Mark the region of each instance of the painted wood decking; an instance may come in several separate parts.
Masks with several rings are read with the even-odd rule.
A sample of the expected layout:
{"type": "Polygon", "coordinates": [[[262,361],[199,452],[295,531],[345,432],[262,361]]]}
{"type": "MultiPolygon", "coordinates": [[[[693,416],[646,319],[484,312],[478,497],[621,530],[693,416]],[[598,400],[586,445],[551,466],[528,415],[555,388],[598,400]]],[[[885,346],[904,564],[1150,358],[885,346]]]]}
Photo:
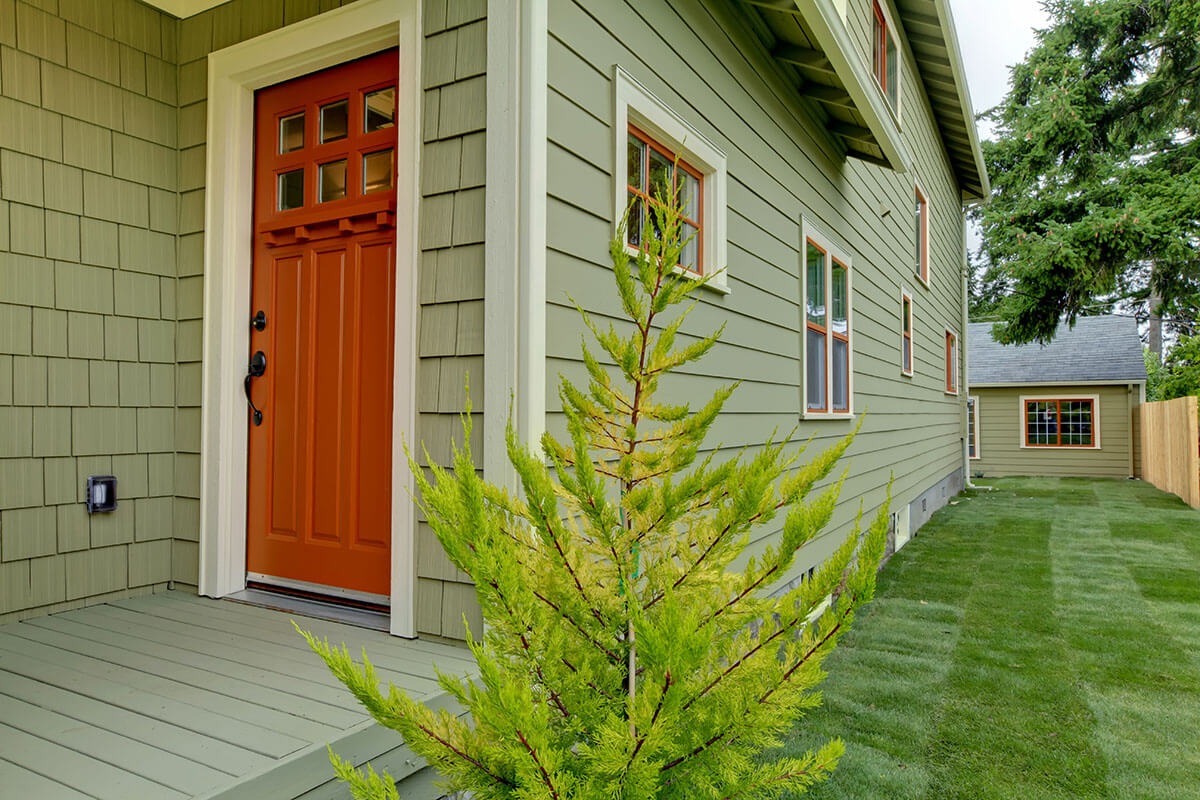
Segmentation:
{"type": "MultiPolygon", "coordinates": [[[[358,763],[367,761],[415,784],[407,797],[433,796],[428,772],[395,733],[374,724],[293,629],[288,613],[170,591],[0,626],[0,797],[134,799],[332,798],[349,796],[332,779],[325,744],[358,763]]],[[[381,676],[434,707],[453,705],[434,681],[434,665],[446,672],[473,673],[476,667],[468,651],[451,645],[398,639],[375,631],[298,616],[299,625],[333,642],[345,642],[355,655],[365,647],[381,676]]]]}

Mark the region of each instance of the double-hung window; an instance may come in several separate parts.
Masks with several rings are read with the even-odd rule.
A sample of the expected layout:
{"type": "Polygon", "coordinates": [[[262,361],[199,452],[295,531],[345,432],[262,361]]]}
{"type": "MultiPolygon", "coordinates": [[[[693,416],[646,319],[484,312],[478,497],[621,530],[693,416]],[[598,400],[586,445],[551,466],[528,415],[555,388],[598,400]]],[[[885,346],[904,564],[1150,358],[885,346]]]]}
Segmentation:
{"type": "Polygon", "coordinates": [[[958,359],[957,336],[947,328],[945,334],[945,392],[957,395],[958,388],[957,384],[958,376],[958,359]]]}
{"type": "Polygon", "coordinates": [[[1097,396],[1065,398],[1021,396],[1023,414],[1023,437],[1021,446],[1028,447],[1099,448],[1098,422],[1096,412],[1097,396]]]}
{"type": "Polygon", "coordinates": [[[804,391],[806,416],[849,415],[852,410],[851,276],[849,259],[835,253],[830,245],[816,234],[808,231],[805,236],[803,282],[805,323],[804,328],[804,391]]]}
{"type": "Polygon", "coordinates": [[[929,283],[929,208],[926,196],[918,185],[915,189],[915,248],[914,261],[915,273],[927,287],[929,283]]]}
{"type": "Polygon", "coordinates": [[[970,459],[980,459],[979,447],[978,418],[978,402],[976,397],[968,397],[967,403],[968,449],[968,455],[970,459]]]}
{"type": "Polygon", "coordinates": [[[902,375],[912,378],[913,372],[913,303],[911,295],[905,290],[902,294],[901,317],[901,341],[900,362],[902,375]]]}
{"type": "Polygon", "coordinates": [[[872,53],[872,72],[877,82],[887,98],[892,109],[898,116],[899,106],[899,63],[897,43],[894,27],[891,23],[890,15],[878,0],[873,3],[872,53]]]}
{"type": "Polygon", "coordinates": [[[677,193],[683,217],[681,239],[686,243],[675,268],[690,275],[707,278],[707,287],[728,293],[726,224],[727,158],[721,150],[680,115],[618,65],[614,69],[615,107],[615,175],[625,178],[614,181],[613,210],[614,230],[625,220],[625,241],[631,253],[636,253],[645,241],[645,234],[655,222],[653,210],[668,193],[677,193]]]}
{"type": "Polygon", "coordinates": [[[673,197],[679,205],[682,217],[680,239],[683,246],[677,266],[698,276],[706,273],[703,258],[704,247],[702,173],[637,126],[629,124],[626,162],[629,218],[626,229],[626,241],[632,247],[642,247],[644,231],[647,225],[659,230],[657,210],[673,197]]]}

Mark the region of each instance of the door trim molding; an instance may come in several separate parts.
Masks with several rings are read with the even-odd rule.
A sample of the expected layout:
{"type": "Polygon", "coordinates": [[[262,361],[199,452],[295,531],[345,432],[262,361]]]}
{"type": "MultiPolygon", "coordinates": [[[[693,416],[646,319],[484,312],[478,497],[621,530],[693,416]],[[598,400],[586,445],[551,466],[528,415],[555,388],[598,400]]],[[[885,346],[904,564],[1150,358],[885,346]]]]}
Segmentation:
{"type": "Polygon", "coordinates": [[[246,588],[247,414],[241,384],[248,354],[252,252],[254,90],[399,45],[397,118],[412,120],[410,125],[397,125],[395,334],[394,365],[391,578],[391,634],[415,637],[415,512],[411,502],[413,487],[403,442],[416,440],[417,289],[420,131],[422,102],[420,57],[422,42],[420,0],[361,0],[352,5],[319,15],[208,55],[208,102],[204,251],[204,300],[202,374],[199,592],[217,598],[246,588]]]}

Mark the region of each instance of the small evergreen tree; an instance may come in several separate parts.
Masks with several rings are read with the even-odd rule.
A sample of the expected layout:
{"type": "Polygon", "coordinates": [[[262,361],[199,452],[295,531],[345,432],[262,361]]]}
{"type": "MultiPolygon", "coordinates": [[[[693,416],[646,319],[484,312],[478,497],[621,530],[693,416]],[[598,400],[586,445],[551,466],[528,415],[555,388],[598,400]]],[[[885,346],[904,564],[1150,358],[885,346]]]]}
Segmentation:
{"type": "MultiPolygon", "coordinates": [[[[887,503],[864,535],[858,525],[811,579],[775,598],[764,591],[787,574],[798,548],[815,537],[831,518],[845,475],[809,500],[814,485],[830,474],[854,432],[804,465],[778,441],[718,463],[712,454],[700,458],[701,445],[734,387],[722,388],[699,410],[656,400],[661,379],[710,351],[720,333],[681,344],[679,329],[694,303],[670,317],[704,282],[675,270],[683,245],[677,197],[661,197],[647,213],[644,249],[632,258],[619,234],[610,250],[621,307],[632,323],[623,331],[601,327],[579,310],[616,375],[584,343],[583,356],[590,381],[585,391],[562,379],[559,391],[570,441],[542,436],[542,459],[524,448],[509,425],[506,448],[524,491],[520,498],[479,478],[468,444],[455,449],[452,471],[433,467],[429,478],[409,455],[426,517],[452,562],[473,577],[487,629],[467,633],[480,673],[474,681],[439,672],[439,684],[470,712],[472,724],[425,706],[393,687],[383,694],[365,652],[360,668],[347,652],[304,633],[310,644],[379,722],[402,733],[411,747],[446,777],[446,788],[480,798],[764,798],[801,790],[830,775],[844,749],[839,739],[802,758],[763,757],[806,710],[821,702],[813,688],[822,678],[821,664],[872,592],[886,534],[887,503]],[[732,568],[751,542],[750,531],[782,517],[782,535],[766,549],[732,568]]],[[[336,770],[358,798],[397,798],[392,781],[333,757],[336,770]]]]}

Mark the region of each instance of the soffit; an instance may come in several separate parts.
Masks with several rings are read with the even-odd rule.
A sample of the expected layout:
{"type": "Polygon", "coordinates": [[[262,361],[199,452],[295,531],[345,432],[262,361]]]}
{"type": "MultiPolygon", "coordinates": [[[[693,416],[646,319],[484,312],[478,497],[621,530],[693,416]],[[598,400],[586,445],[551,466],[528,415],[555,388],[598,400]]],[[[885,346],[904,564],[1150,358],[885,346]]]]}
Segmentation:
{"type": "Polygon", "coordinates": [[[833,139],[843,145],[846,155],[903,172],[907,171],[911,160],[895,119],[861,59],[854,58],[849,36],[841,17],[828,0],[743,0],[743,6],[761,40],[789,77],[798,96],[812,102],[824,127],[833,139]]]}
{"type": "Polygon", "coordinates": [[[186,18],[202,12],[229,1],[227,0],[143,0],[146,4],[159,9],[178,18],[186,18]]]}
{"type": "Polygon", "coordinates": [[[990,186],[980,147],[974,114],[958,44],[953,18],[947,0],[894,0],[906,38],[913,54],[947,152],[959,184],[964,202],[986,200],[990,193],[990,186]]]}

